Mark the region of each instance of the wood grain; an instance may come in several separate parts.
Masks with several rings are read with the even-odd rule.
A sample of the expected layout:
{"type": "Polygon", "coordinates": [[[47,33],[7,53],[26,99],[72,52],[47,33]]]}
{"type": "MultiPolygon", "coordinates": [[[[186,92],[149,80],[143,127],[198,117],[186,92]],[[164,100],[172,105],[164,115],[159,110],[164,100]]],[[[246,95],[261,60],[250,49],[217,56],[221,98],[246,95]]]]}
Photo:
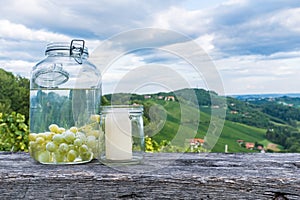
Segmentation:
{"type": "Polygon", "coordinates": [[[0,199],[125,199],[300,199],[300,154],[224,154],[220,153],[202,154],[195,154],[191,153],[185,154],[172,153],[146,154],[144,163],[140,165],[124,166],[126,167],[116,166],[111,167],[103,165],[94,160],[90,163],[78,165],[44,165],[34,162],[27,153],[14,153],[0,152],[0,199]]]}

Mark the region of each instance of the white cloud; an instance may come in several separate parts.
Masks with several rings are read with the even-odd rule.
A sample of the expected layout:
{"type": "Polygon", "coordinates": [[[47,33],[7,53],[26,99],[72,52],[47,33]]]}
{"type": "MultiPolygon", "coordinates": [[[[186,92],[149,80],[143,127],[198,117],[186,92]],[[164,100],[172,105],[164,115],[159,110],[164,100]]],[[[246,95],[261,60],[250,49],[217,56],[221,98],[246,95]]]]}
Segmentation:
{"type": "Polygon", "coordinates": [[[206,34],[202,35],[195,39],[194,41],[202,48],[208,53],[213,53],[213,51],[215,48],[214,44],[213,43],[214,37],[215,39],[214,34],[206,34]]]}
{"type": "Polygon", "coordinates": [[[44,13],[46,13],[48,8],[44,5],[50,6],[49,1],[45,1],[27,0],[11,0],[11,1],[3,3],[2,1],[1,11],[3,15],[2,16],[16,15],[15,16],[15,18],[19,18],[17,19],[24,18],[24,20],[25,20],[24,16],[29,17],[36,16],[38,15],[43,16],[44,13]],[[15,12],[18,11],[17,13],[15,12]]]}
{"type": "Polygon", "coordinates": [[[124,31],[134,28],[140,28],[151,25],[151,21],[153,16],[153,11],[156,12],[166,9],[173,4],[176,5],[176,2],[172,0],[167,0],[162,2],[158,0],[154,0],[150,3],[143,1],[130,0],[116,1],[103,0],[99,1],[85,1],[79,0],[65,1],[48,0],[44,1],[36,0],[12,0],[5,3],[5,6],[0,7],[0,11],[2,18],[6,18],[15,23],[19,23],[31,28],[51,30],[53,32],[63,33],[77,37],[81,37],[101,40],[123,31],[124,31]]]}
{"type": "Polygon", "coordinates": [[[271,17],[270,20],[271,21],[276,22],[289,30],[294,31],[298,33],[300,32],[300,8],[292,8],[290,9],[286,9],[280,12],[276,15],[271,17]]]}
{"type": "MultiPolygon", "coordinates": [[[[272,59],[278,55],[265,56],[255,55],[249,56],[238,56],[227,58],[220,59],[215,61],[217,68],[223,79],[226,92],[231,94],[250,93],[278,93],[299,92],[300,82],[297,81],[300,76],[300,57],[289,57],[289,56],[285,59],[272,59]]],[[[296,53],[294,51],[293,55],[296,53]]]]}
{"type": "Polygon", "coordinates": [[[11,72],[17,75],[21,75],[20,76],[29,78],[30,74],[30,72],[32,68],[36,63],[32,62],[30,62],[22,60],[0,60],[0,67],[9,72],[11,72]]]}
{"type": "Polygon", "coordinates": [[[206,9],[188,9],[177,6],[173,6],[166,10],[156,13],[153,22],[153,27],[165,28],[178,31],[191,37],[199,40],[205,38],[206,42],[201,44],[206,51],[213,50],[217,52],[209,52],[212,53],[221,52],[224,56],[238,54],[242,55],[251,54],[256,54],[269,55],[284,50],[292,51],[298,48],[296,44],[300,42],[298,35],[300,24],[300,11],[295,1],[289,0],[286,4],[282,1],[275,3],[269,0],[265,1],[261,4],[256,1],[242,0],[230,0],[213,7],[206,9]]]}
{"type": "Polygon", "coordinates": [[[154,18],[153,25],[153,27],[165,28],[166,29],[176,30],[182,32],[183,34],[187,34],[204,33],[208,30],[208,25],[210,24],[211,20],[208,14],[205,12],[201,10],[187,10],[183,8],[174,6],[167,10],[164,10],[156,14],[154,18]]]}
{"type": "MultiPolygon", "coordinates": [[[[19,75],[29,78],[29,73],[31,69],[36,63],[45,58],[44,53],[47,44],[51,42],[71,42],[72,39],[73,38],[67,35],[53,32],[41,29],[33,29],[21,24],[14,23],[4,19],[0,19],[0,67],[19,75]]],[[[95,48],[99,44],[99,40],[86,40],[87,46],[91,49],[95,48]]]]}
{"type": "Polygon", "coordinates": [[[35,30],[28,28],[25,25],[13,23],[7,20],[0,20],[0,34],[2,38],[14,40],[20,40],[41,41],[69,41],[70,39],[71,38],[65,35],[51,32],[44,30],[35,30]]]}

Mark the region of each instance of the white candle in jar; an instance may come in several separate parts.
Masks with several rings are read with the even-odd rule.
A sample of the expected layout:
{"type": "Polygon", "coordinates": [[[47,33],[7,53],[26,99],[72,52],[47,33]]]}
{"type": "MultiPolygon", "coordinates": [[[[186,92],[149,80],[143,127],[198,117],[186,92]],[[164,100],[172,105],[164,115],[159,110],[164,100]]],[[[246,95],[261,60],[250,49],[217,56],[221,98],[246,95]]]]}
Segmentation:
{"type": "Polygon", "coordinates": [[[105,133],[106,159],[113,160],[128,160],[132,159],[132,145],[131,126],[131,122],[129,118],[128,111],[126,108],[115,108],[118,110],[115,112],[107,113],[105,121],[105,133]]]}

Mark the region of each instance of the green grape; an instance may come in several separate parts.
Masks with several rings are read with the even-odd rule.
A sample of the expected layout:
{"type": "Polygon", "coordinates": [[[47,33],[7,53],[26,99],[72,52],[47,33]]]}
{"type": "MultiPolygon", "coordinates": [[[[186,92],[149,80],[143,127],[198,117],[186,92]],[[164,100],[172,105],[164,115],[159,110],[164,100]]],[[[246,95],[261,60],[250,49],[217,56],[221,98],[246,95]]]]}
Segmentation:
{"type": "Polygon", "coordinates": [[[70,130],[71,132],[76,133],[78,132],[78,128],[76,127],[71,127],[70,130]]]}
{"type": "Polygon", "coordinates": [[[75,134],[73,132],[69,131],[68,131],[64,133],[63,134],[64,138],[67,143],[73,143],[75,139],[75,134]]]}
{"type": "Polygon", "coordinates": [[[69,162],[73,162],[75,160],[77,156],[77,152],[74,150],[70,150],[67,154],[67,159],[69,162]]]}
{"type": "Polygon", "coordinates": [[[60,134],[65,132],[65,129],[61,127],[58,129],[58,133],[60,133],[60,134]]]}
{"type": "Polygon", "coordinates": [[[36,142],[32,141],[29,142],[29,147],[32,149],[36,149],[38,145],[37,144],[36,142]]]}
{"type": "Polygon", "coordinates": [[[65,158],[65,155],[60,153],[58,151],[54,153],[54,155],[55,161],[59,163],[64,162],[65,158]]]}
{"type": "Polygon", "coordinates": [[[92,136],[99,137],[100,133],[100,131],[96,130],[92,130],[86,133],[87,136],[92,136]]]}
{"type": "Polygon", "coordinates": [[[85,143],[86,142],[86,138],[85,134],[81,132],[77,132],[76,134],[76,138],[78,138],[82,140],[82,143],[85,143]]]}
{"type": "Polygon", "coordinates": [[[77,149],[75,145],[71,144],[68,145],[69,150],[76,150],[77,149]]]}
{"type": "Polygon", "coordinates": [[[76,138],[74,141],[74,145],[79,147],[80,146],[84,143],[83,142],[80,138],[76,138]]]}
{"type": "Polygon", "coordinates": [[[38,161],[42,163],[46,163],[50,161],[50,156],[49,152],[45,151],[41,152],[38,154],[38,161]]]}
{"type": "Polygon", "coordinates": [[[99,152],[97,148],[93,148],[92,150],[93,156],[93,158],[97,159],[97,155],[99,155],[99,152]]]}
{"type": "Polygon", "coordinates": [[[46,145],[46,150],[50,152],[53,152],[57,150],[57,144],[56,146],[54,142],[48,142],[46,145]]]}
{"type": "Polygon", "coordinates": [[[89,151],[89,150],[88,146],[84,144],[85,145],[80,146],[79,149],[80,154],[84,153],[89,151]]]}
{"type": "Polygon", "coordinates": [[[81,157],[83,161],[87,161],[91,160],[93,155],[92,152],[88,151],[87,152],[81,153],[80,156],[81,157]]]}
{"type": "Polygon", "coordinates": [[[43,138],[45,141],[46,139],[45,133],[39,133],[38,136],[39,137],[43,138]]]}
{"type": "Polygon", "coordinates": [[[57,145],[58,145],[64,142],[64,138],[63,135],[59,134],[55,134],[52,138],[52,141],[57,145]]]}
{"type": "Polygon", "coordinates": [[[91,148],[96,148],[96,137],[94,136],[88,136],[87,139],[87,146],[91,148]]]}
{"type": "Polygon", "coordinates": [[[36,142],[30,141],[29,144],[29,152],[32,157],[37,160],[38,160],[37,154],[38,152],[37,148],[38,146],[36,142]]]}
{"type": "Polygon", "coordinates": [[[60,153],[64,153],[68,152],[69,148],[69,146],[65,143],[61,143],[59,146],[58,150],[60,153]]]}
{"type": "Polygon", "coordinates": [[[90,120],[93,122],[100,122],[100,115],[96,115],[95,113],[95,115],[91,115],[90,120]]]}
{"type": "Polygon", "coordinates": [[[51,141],[54,134],[50,132],[45,132],[43,135],[44,139],[47,141],[51,141]]]}
{"type": "Polygon", "coordinates": [[[59,129],[58,125],[54,124],[52,124],[48,127],[50,131],[55,133],[59,133],[59,129]]]}
{"type": "Polygon", "coordinates": [[[30,133],[28,136],[29,141],[35,141],[38,135],[39,134],[34,133],[30,133]]]}
{"type": "Polygon", "coordinates": [[[45,140],[43,137],[39,136],[36,138],[36,140],[37,144],[41,145],[42,144],[46,141],[45,140]]]}

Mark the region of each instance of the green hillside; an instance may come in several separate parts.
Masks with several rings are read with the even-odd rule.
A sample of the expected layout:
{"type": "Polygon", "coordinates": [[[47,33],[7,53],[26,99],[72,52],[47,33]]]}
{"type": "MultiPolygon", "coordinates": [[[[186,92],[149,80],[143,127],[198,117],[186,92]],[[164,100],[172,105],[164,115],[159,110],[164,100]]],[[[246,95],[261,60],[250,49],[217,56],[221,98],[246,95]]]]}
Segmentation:
{"type": "MultiPolygon", "coordinates": [[[[249,150],[241,146],[237,142],[237,140],[242,140],[255,143],[255,142],[260,143],[264,142],[266,144],[271,142],[266,139],[266,129],[258,128],[242,124],[235,122],[228,121],[226,120],[224,125],[223,130],[216,144],[212,150],[212,152],[224,152],[225,145],[228,144],[228,152],[258,152],[253,150],[249,150]]],[[[163,105],[167,112],[168,117],[163,128],[160,132],[153,136],[153,139],[159,142],[166,140],[171,141],[176,133],[177,133],[180,122],[180,106],[178,102],[167,102],[155,100],[155,101],[151,100],[151,102],[163,105]]],[[[187,131],[185,137],[187,139],[193,138],[194,134],[196,138],[205,138],[210,121],[210,115],[204,112],[200,111],[200,121],[197,133],[193,132],[196,131],[188,128],[190,127],[187,126],[183,128],[187,131]]]]}
{"type": "MultiPolygon", "coordinates": [[[[183,99],[181,102],[177,101],[167,101],[163,98],[159,99],[162,94],[147,95],[148,99],[144,99],[145,96],[125,94],[118,94],[114,96],[114,104],[119,103],[123,103],[128,104],[135,103],[144,105],[145,134],[158,143],[165,141],[171,141],[172,145],[184,146],[183,143],[193,138],[198,138],[205,139],[211,119],[211,106],[208,100],[209,96],[204,90],[200,90],[196,93],[199,94],[199,98],[204,97],[206,98],[198,100],[199,105],[191,104],[183,99]],[[184,117],[181,119],[182,112],[190,114],[187,118],[184,117]],[[200,114],[200,121],[197,122],[198,116],[192,116],[190,115],[200,114]]],[[[211,152],[224,152],[225,148],[225,145],[228,145],[228,152],[258,152],[258,150],[253,150],[247,149],[242,145],[237,142],[237,140],[243,140],[246,142],[256,143],[266,146],[271,142],[266,137],[266,128],[260,128],[232,121],[226,120],[220,136],[217,141],[216,145],[212,148],[211,152]]],[[[111,95],[106,95],[106,100],[112,102],[111,95]]],[[[174,94],[170,93],[168,94],[164,94],[164,96],[169,96],[174,94]]],[[[217,109],[229,109],[225,107],[221,107],[217,109]]],[[[183,89],[181,93],[185,92],[183,89]]]]}
{"type": "Polygon", "coordinates": [[[222,132],[217,144],[216,145],[213,150],[213,152],[220,152],[224,151],[224,147],[227,143],[228,147],[228,151],[231,152],[252,152],[252,150],[247,150],[247,149],[240,146],[236,141],[241,139],[246,141],[255,143],[256,142],[260,143],[265,140],[271,143],[271,142],[267,140],[265,134],[265,130],[263,129],[253,127],[234,122],[226,121],[222,132]]]}

